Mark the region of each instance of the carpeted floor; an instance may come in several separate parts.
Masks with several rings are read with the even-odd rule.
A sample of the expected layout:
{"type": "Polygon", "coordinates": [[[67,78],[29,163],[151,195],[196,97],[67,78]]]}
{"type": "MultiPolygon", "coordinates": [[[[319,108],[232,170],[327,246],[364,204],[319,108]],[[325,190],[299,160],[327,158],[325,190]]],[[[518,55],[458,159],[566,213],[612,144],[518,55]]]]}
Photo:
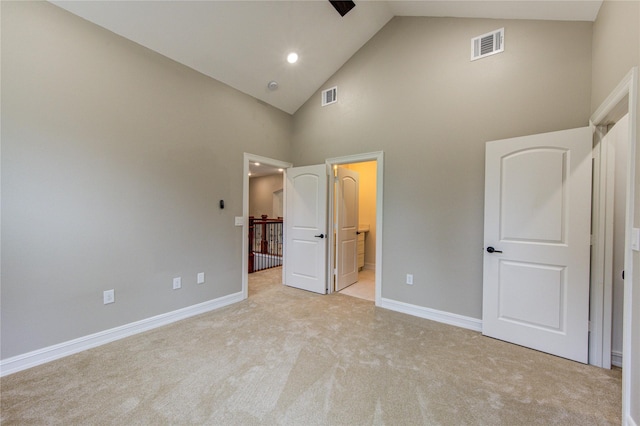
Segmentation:
{"type": "Polygon", "coordinates": [[[475,332],[377,308],[371,302],[339,294],[323,296],[270,283],[280,273],[279,269],[252,274],[249,300],[209,313],[1,378],[1,424],[99,424],[342,425],[390,424],[499,425],[560,424],[572,425],[621,424],[621,371],[610,371],[580,364],[487,338],[475,332]]]}

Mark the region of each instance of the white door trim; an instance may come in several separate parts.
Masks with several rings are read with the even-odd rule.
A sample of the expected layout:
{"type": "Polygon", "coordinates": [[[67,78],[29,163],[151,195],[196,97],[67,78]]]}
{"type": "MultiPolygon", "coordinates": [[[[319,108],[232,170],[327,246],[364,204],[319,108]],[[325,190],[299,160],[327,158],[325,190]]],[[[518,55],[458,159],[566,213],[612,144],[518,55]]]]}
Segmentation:
{"type": "Polygon", "coordinates": [[[607,332],[611,326],[611,309],[607,310],[606,300],[610,300],[611,288],[607,283],[605,271],[608,264],[612,263],[612,256],[607,256],[608,251],[606,245],[606,211],[607,207],[606,186],[607,175],[606,164],[606,155],[608,150],[603,148],[606,141],[599,125],[592,127],[594,134],[593,162],[592,213],[592,230],[590,296],[590,328],[589,351],[589,364],[610,369],[610,362],[607,358],[605,348],[611,346],[611,331],[607,332]]]}
{"type": "MultiPolygon", "coordinates": [[[[634,280],[633,261],[633,255],[631,247],[631,237],[634,219],[636,159],[636,144],[638,85],[638,68],[634,66],[594,113],[589,121],[594,131],[597,125],[605,124],[608,116],[627,98],[629,118],[628,138],[629,142],[627,172],[625,235],[625,274],[624,297],[623,336],[622,405],[623,409],[623,424],[627,424],[631,417],[631,378],[632,368],[631,364],[632,324],[632,292],[634,280]]],[[[604,304],[605,296],[604,289],[596,288],[592,293],[592,306],[601,315],[591,320],[597,322],[597,326],[593,327],[591,342],[601,348],[605,338],[603,333],[611,333],[610,328],[604,329],[604,320],[601,309],[596,309],[604,304]]],[[[594,235],[594,241],[603,236],[594,235]]],[[[589,360],[594,366],[598,364],[589,360]]],[[[602,258],[597,262],[605,262],[602,258]]],[[[603,268],[603,264],[598,266],[603,268]]]]}
{"type": "MultiPolygon", "coordinates": [[[[249,205],[249,178],[250,162],[258,162],[262,164],[285,169],[283,173],[283,182],[284,202],[286,206],[286,192],[284,189],[284,179],[286,179],[286,169],[293,166],[290,163],[244,152],[243,157],[243,205],[242,216],[243,220],[242,235],[242,300],[248,298],[248,227],[249,205]]],[[[284,274],[286,266],[283,261],[283,283],[284,281],[284,274]]]]}
{"type": "MultiPolygon", "coordinates": [[[[384,154],[383,150],[378,152],[365,153],[326,159],[326,163],[327,167],[330,172],[334,165],[338,165],[370,161],[376,161],[376,255],[375,278],[375,306],[381,306],[382,292],[382,246],[383,224],[383,202],[384,154]]],[[[333,262],[335,251],[334,246],[335,240],[332,232],[329,232],[329,258],[327,276],[330,281],[329,292],[333,292],[333,272],[335,267],[333,262]]],[[[335,207],[334,202],[335,190],[334,185],[329,185],[329,212],[333,212],[335,207]]],[[[334,230],[334,219],[333,214],[329,214],[329,230],[334,230]]]]}

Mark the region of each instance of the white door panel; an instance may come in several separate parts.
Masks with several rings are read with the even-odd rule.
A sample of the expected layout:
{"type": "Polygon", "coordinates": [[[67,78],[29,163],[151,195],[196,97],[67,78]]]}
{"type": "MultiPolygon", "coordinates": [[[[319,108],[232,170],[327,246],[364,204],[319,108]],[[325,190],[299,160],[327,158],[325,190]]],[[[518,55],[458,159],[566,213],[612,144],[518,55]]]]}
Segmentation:
{"type": "Polygon", "coordinates": [[[327,210],[327,173],[325,164],[287,169],[286,190],[286,218],[285,285],[323,294],[326,294],[326,266],[327,248],[326,244],[327,210]]]}
{"type": "Polygon", "coordinates": [[[354,283],[358,280],[357,243],[358,222],[359,214],[358,210],[359,204],[359,173],[342,167],[338,167],[337,172],[336,197],[336,258],[337,262],[336,291],[341,290],[354,283]]]}
{"type": "Polygon", "coordinates": [[[588,352],[589,267],[590,255],[591,171],[591,133],[588,127],[487,143],[486,152],[485,213],[485,249],[493,247],[495,252],[484,251],[483,334],[581,362],[587,362],[588,352]]]}

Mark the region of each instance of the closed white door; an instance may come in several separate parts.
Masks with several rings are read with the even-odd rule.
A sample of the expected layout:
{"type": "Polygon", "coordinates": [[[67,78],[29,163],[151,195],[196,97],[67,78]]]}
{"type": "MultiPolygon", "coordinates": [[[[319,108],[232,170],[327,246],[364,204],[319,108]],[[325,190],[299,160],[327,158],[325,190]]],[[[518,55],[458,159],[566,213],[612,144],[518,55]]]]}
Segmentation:
{"type": "Polygon", "coordinates": [[[337,167],[336,194],[336,292],[358,281],[357,242],[358,228],[359,186],[359,173],[343,167],[337,167]]]}
{"type": "Polygon", "coordinates": [[[584,363],[588,362],[588,344],[592,143],[592,135],[589,127],[491,142],[486,144],[485,196],[483,314],[483,334],[489,336],[584,363]]]}
{"type": "Polygon", "coordinates": [[[315,165],[287,169],[286,190],[286,210],[285,285],[323,294],[327,292],[326,282],[327,254],[327,186],[328,178],[326,165],[315,165]]]}

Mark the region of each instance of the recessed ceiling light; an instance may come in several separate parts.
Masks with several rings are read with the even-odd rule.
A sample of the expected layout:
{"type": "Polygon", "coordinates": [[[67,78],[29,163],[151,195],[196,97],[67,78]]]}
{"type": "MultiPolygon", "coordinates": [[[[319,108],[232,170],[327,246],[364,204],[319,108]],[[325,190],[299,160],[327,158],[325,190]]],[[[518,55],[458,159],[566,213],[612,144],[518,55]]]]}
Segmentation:
{"type": "Polygon", "coordinates": [[[279,172],[283,172],[284,170],[281,168],[278,169],[279,172]]]}
{"type": "Polygon", "coordinates": [[[287,61],[292,64],[297,62],[298,58],[298,54],[294,52],[290,52],[287,57],[287,61]]]}
{"type": "Polygon", "coordinates": [[[259,162],[255,162],[254,165],[256,166],[260,166],[260,163],[259,162]]]}
{"type": "Polygon", "coordinates": [[[253,174],[250,172],[248,172],[248,176],[251,176],[253,174]]]}

